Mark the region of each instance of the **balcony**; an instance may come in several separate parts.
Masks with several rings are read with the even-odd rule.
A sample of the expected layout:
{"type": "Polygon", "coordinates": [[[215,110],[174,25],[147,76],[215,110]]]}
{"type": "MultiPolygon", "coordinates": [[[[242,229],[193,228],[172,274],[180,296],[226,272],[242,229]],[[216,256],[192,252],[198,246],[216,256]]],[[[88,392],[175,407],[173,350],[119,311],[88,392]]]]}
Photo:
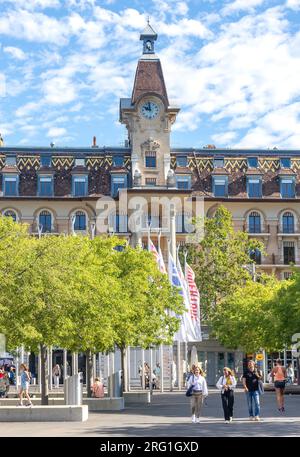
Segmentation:
{"type": "Polygon", "coordinates": [[[261,224],[261,226],[260,231],[254,231],[253,228],[251,232],[248,224],[244,223],[243,226],[243,231],[248,233],[249,236],[257,237],[258,236],[269,236],[270,234],[270,225],[265,224],[261,224]]]}
{"type": "Polygon", "coordinates": [[[257,268],[271,268],[269,267],[285,268],[290,267],[291,263],[299,268],[300,264],[300,260],[295,259],[295,262],[288,262],[281,256],[273,254],[272,254],[263,258],[261,264],[257,265],[257,268]]]}

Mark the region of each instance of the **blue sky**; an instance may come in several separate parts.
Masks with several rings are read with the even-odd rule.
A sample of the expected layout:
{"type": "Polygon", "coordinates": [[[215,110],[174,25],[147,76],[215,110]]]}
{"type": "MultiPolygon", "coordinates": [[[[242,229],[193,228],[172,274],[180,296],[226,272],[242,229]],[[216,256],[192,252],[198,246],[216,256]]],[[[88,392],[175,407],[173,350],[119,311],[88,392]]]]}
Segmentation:
{"type": "Polygon", "coordinates": [[[171,143],[173,147],[202,147],[207,144],[214,144],[219,147],[300,148],[300,0],[144,0],[0,0],[0,131],[4,137],[6,145],[47,146],[52,140],[59,146],[90,146],[94,134],[100,146],[119,146],[124,144],[127,129],[118,122],[119,97],[130,97],[137,62],[142,50],[139,33],[144,28],[148,14],[159,36],[155,49],[161,59],[170,100],[182,108],[173,130],[171,143]]]}

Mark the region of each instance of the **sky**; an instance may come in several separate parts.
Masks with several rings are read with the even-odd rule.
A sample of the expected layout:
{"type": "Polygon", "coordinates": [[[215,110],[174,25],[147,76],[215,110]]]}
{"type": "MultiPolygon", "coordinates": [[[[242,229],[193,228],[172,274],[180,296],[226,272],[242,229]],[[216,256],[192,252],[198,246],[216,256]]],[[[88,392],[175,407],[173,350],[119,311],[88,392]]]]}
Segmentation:
{"type": "Polygon", "coordinates": [[[123,146],[127,136],[125,127],[119,123],[119,98],[131,96],[137,62],[142,52],[142,43],[138,40],[149,15],[151,24],[158,34],[155,51],[161,59],[170,102],[181,108],[171,136],[171,147],[188,147],[201,148],[208,144],[229,148],[300,148],[300,0],[99,0],[0,0],[0,130],[7,146],[48,146],[52,141],[57,146],[90,146],[95,134],[99,146],[123,146]]]}

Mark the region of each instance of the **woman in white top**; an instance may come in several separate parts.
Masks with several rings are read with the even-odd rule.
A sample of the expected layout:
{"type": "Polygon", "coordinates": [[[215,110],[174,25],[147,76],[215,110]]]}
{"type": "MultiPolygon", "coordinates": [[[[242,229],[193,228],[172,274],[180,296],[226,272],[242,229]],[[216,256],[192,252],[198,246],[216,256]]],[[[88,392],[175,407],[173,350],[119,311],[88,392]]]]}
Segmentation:
{"type": "Polygon", "coordinates": [[[225,422],[228,423],[232,421],[233,419],[234,394],[234,389],[236,386],[236,380],[232,372],[229,367],[224,367],[223,372],[223,376],[220,377],[216,385],[221,392],[222,405],[223,407],[225,422]]]}
{"type": "Polygon", "coordinates": [[[192,422],[200,422],[200,415],[204,397],[208,395],[207,383],[203,375],[203,371],[198,367],[196,366],[193,371],[193,373],[190,377],[187,383],[187,388],[193,386],[193,390],[191,400],[192,418],[192,422]]]}

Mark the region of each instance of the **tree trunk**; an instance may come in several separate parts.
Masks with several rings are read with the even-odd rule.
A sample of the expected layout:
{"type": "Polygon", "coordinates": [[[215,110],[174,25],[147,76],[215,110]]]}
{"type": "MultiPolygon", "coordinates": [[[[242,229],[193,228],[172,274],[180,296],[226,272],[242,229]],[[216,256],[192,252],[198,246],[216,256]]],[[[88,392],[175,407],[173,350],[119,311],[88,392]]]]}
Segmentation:
{"type": "Polygon", "coordinates": [[[86,379],[87,397],[90,398],[91,398],[92,394],[91,390],[93,379],[93,360],[92,353],[89,349],[87,352],[86,350],[86,361],[87,359],[86,367],[87,365],[86,379]]]}
{"type": "Polygon", "coordinates": [[[40,343],[41,364],[41,404],[44,405],[48,405],[48,378],[50,374],[48,373],[47,352],[47,348],[45,345],[41,344],[40,343]]]}

